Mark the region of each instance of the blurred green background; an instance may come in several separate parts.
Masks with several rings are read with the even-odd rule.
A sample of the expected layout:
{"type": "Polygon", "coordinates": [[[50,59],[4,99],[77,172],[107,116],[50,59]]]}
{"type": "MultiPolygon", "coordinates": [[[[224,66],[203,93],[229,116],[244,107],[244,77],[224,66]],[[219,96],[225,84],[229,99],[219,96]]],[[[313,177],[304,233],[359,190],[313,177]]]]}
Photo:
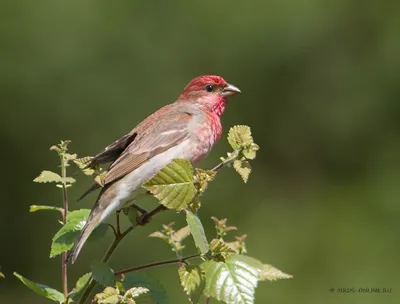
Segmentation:
{"type": "MultiPolygon", "coordinates": [[[[48,259],[51,238],[59,227],[54,214],[46,212],[28,214],[29,204],[60,204],[61,198],[58,188],[31,182],[42,169],[57,170],[58,158],[47,149],[61,139],[72,139],[71,150],[81,155],[92,155],[128,131],[149,114],[175,99],[191,78],[204,74],[218,74],[241,89],[243,94],[231,99],[223,118],[224,138],[201,166],[211,167],[229,150],[225,139],[228,128],[236,124],[250,124],[255,139],[261,148],[248,184],[244,184],[233,170],[224,170],[205,195],[200,214],[209,234],[215,233],[210,216],[225,217],[243,233],[248,233],[248,250],[251,255],[294,275],[294,279],[260,284],[256,292],[256,303],[400,303],[399,254],[400,136],[400,5],[398,1],[317,0],[189,1],[4,1],[0,3],[0,39],[1,161],[0,264],[7,280],[0,280],[0,303],[46,303],[14,278],[11,273],[16,270],[31,279],[60,289],[60,258],[48,259]],[[347,294],[329,293],[329,288],[392,288],[391,294],[347,294]]],[[[169,212],[155,218],[152,223],[129,236],[112,258],[111,267],[117,269],[175,257],[163,242],[146,237],[163,223],[174,221],[183,225],[183,216],[169,212]]],[[[70,268],[70,287],[78,276],[87,271],[91,260],[100,257],[112,238],[110,233],[103,241],[85,247],[77,263],[70,268]]],[[[165,285],[172,303],[188,303],[179,285],[175,265],[149,271],[165,285]]],[[[70,172],[79,182],[70,190],[71,208],[90,207],[95,199],[94,194],[79,203],[74,202],[91,182],[72,166],[70,172]]]]}

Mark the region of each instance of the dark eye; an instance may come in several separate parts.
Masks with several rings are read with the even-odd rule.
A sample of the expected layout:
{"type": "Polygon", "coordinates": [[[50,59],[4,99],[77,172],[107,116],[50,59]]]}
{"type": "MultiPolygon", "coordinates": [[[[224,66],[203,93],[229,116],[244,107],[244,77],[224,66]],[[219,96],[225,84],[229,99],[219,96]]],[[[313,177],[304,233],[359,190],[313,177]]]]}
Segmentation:
{"type": "Polygon", "coordinates": [[[207,92],[212,92],[214,90],[214,86],[212,85],[207,85],[206,88],[207,92]]]}

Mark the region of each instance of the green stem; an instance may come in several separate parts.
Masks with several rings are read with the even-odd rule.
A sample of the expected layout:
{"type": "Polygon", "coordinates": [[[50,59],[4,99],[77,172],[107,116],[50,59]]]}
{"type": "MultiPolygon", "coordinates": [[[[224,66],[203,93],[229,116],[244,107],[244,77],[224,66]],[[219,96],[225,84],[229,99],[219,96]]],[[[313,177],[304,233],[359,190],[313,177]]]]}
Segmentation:
{"type": "Polygon", "coordinates": [[[240,149],[234,151],[229,158],[220,163],[212,169],[210,170],[213,171],[217,172],[221,169],[227,166],[235,161],[238,157],[241,151],[240,149]]]}

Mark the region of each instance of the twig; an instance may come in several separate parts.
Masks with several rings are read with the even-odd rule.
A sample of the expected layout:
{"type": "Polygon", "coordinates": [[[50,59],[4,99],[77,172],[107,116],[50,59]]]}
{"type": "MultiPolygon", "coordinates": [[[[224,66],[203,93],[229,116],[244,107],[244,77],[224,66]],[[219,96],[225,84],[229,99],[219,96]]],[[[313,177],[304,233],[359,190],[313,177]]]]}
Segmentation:
{"type": "Polygon", "coordinates": [[[148,268],[150,268],[163,265],[180,263],[184,262],[187,260],[198,257],[201,255],[199,254],[195,254],[179,259],[173,259],[169,260],[159,261],[130,268],[126,269],[116,272],[115,273],[116,276],[130,272],[132,272],[148,268]]]}
{"type": "MultiPolygon", "coordinates": [[[[67,258],[67,252],[63,252],[62,255],[61,261],[62,267],[62,285],[64,296],[66,299],[68,296],[68,292],[67,271],[67,263],[65,262],[67,258]]],[[[65,179],[62,184],[63,206],[62,219],[63,217],[63,224],[66,224],[68,211],[68,197],[66,184],[65,179]]],[[[64,180],[66,177],[66,161],[63,153],[60,154],[61,164],[61,176],[64,180]]]]}
{"type": "Polygon", "coordinates": [[[232,153],[232,154],[229,158],[220,163],[212,169],[210,170],[213,171],[217,172],[221,169],[229,165],[234,162],[237,158],[240,152],[241,151],[237,150],[232,153]]]}
{"type": "Polygon", "coordinates": [[[207,297],[205,299],[205,304],[209,304],[210,299],[211,298],[207,297]]]}

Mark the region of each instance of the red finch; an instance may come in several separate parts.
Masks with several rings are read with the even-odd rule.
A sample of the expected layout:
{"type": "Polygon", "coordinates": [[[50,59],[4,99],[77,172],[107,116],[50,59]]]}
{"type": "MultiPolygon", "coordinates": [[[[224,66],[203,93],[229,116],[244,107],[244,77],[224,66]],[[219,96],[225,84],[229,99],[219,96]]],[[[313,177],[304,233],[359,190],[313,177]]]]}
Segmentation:
{"type": "MultiPolygon", "coordinates": [[[[228,83],[221,77],[209,75],[196,77],[185,87],[182,93],[174,103],[165,106],[148,117],[129,133],[110,145],[103,151],[94,157],[91,164],[101,164],[112,162],[105,179],[105,183],[89,216],[88,220],[69,255],[73,264],[85,242],[94,229],[113,212],[123,207],[126,202],[131,200],[144,182],[148,180],[174,159],[181,158],[188,160],[193,164],[206,156],[221,136],[222,130],[220,118],[225,109],[227,97],[241,92],[238,88],[228,83]]],[[[84,195],[97,188],[99,186],[92,186],[84,195]]]]}

